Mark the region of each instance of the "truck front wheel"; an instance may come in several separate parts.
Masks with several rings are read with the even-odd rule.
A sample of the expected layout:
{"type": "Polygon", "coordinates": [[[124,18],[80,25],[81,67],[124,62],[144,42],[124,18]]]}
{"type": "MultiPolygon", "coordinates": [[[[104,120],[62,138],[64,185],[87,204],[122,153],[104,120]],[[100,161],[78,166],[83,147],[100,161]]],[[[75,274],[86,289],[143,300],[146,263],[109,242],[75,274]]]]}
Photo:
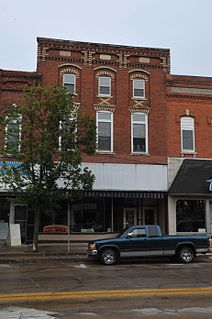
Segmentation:
{"type": "Polygon", "coordinates": [[[117,258],[117,251],[116,253],[115,249],[111,248],[107,248],[103,249],[100,255],[100,262],[105,265],[112,265],[116,262],[117,258]]]}
{"type": "Polygon", "coordinates": [[[195,255],[193,250],[192,249],[192,248],[186,246],[179,248],[179,250],[177,252],[177,257],[179,262],[184,263],[191,263],[193,260],[195,255]]]}

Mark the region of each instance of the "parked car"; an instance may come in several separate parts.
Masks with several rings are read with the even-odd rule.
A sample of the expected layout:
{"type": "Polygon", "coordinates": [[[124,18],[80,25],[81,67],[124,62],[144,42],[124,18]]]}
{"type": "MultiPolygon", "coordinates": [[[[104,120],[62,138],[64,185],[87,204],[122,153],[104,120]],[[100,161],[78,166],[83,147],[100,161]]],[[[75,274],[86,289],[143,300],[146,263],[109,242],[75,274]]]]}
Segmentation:
{"type": "Polygon", "coordinates": [[[113,264],[122,258],[139,257],[176,257],[177,260],[182,263],[191,263],[197,253],[207,253],[209,249],[209,237],[206,235],[178,236],[179,235],[163,236],[159,225],[143,225],[141,226],[131,226],[124,230],[115,238],[103,239],[88,242],[88,256],[99,260],[102,264],[109,265],[113,264]]]}

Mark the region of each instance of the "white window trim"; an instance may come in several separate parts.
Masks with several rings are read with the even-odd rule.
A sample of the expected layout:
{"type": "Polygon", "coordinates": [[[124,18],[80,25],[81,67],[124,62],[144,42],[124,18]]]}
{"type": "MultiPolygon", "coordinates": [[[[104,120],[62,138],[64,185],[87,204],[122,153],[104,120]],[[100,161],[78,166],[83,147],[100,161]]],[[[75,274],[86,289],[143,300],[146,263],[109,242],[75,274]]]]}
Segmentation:
{"type": "Polygon", "coordinates": [[[97,142],[97,147],[96,152],[99,153],[113,153],[113,112],[107,111],[97,111],[96,115],[96,119],[97,135],[96,134],[97,138],[96,144],[97,142]],[[104,122],[111,123],[111,150],[98,150],[98,134],[99,122],[104,122]],[[106,113],[111,114],[111,120],[99,120],[99,113],[106,113]]]}
{"type": "Polygon", "coordinates": [[[180,130],[181,128],[181,153],[186,154],[195,154],[195,123],[193,118],[191,117],[189,117],[187,118],[191,118],[193,121],[193,128],[191,129],[183,129],[182,121],[185,117],[186,118],[184,115],[182,118],[181,116],[180,126],[181,124],[180,130]],[[183,146],[184,145],[183,140],[183,131],[185,130],[192,131],[193,144],[193,148],[192,150],[188,149],[184,149],[183,146]]]}
{"type": "MultiPolygon", "coordinates": [[[[17,150],[19,153],[21,150],[21,144],[22,128],[22,123],[21,125],[22,119],[22,115],[18,114],[17,117],[19,119],[15,119],[10,122],[10,123],[6,124],[5,129],[4,146],[5,151],[7,152],[7,138],[8,124],[11,124],[12,123],[15,124],[19,122],[19,127],[18,132],[19,130],[18,142],[19,140],[17,150]]],[[[8,119],[7,115],[6,117],[6,121],[8,119]]],[[[10,155],[10,153],[6,153],[9,155],[10,155]]]]}
{"type": "Polygon", "coordinates": [[[111,97],[111,85],[112,81],[111,80],[111,76],[99,76],[98,79],[98,96],[105,97],[103,96],[107,97],[111,97]],[[100,78],[109,78],[109,93],[107,94],[101,94],[100,91],[100,86],[101,88],[100,83],[100,78]]]}
{"type": "Polygon", "coordinates": [[[76,95],[76,74],[72,73],[64,73],[63,76],[63,84],[64,88],[66,83],[68,84],[72,84],[73,83],[66,82],[65,81],[65,75],[69,74],[74,76],[74,90],[72,94],[76,95]]]}
{"type": "Polygon", "coordinates": [[[136,99],[145,99],[145,80],[141,78],[134,78],[133,81],[133,98],[136,99]],[[143,82],[143,93],[144,91],[143,96],[135,96],[134,91],[135,93],[135,81],[138,80],[143,82]]]}
{"type": "Polygon", "coordinates": [[[148,115],[146,113],[140,112],[134,112],[132,113],[131,114],[131,154],[148,154],[148,115]],[[146,151],[144,152],[140,151],[142,152],[135,152],[133,149],[133,126],[134,122],[136,124],[145,124],[146,143],[145,145],[146,147],[146,151]],[[133,121],[133,115],[135,115],[136,114],[141,114],[145,115],[145,121],[133,121]]]}

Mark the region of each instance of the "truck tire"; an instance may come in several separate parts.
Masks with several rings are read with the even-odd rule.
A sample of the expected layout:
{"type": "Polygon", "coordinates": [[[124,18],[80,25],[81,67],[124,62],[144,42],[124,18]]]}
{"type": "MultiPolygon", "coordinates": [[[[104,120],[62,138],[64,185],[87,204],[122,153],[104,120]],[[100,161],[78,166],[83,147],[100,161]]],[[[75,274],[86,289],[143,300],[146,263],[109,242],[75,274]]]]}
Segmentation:
{"type": "Polygon", "coordinates": [[[177,252],[177,258],[180,263],[190,263],[194,260],[194,256],[195,256],[194,252],[191,247],[187,246],[184,246],[180,248],[179,249],[177,252]]]}
{"type": "Polygon", "coordinates": [[[105,265],[113,265],[117,260],[117,253],[115,249],[111,248],[106,248],[102,250],[100,254],[100,262],[105,265]]]}

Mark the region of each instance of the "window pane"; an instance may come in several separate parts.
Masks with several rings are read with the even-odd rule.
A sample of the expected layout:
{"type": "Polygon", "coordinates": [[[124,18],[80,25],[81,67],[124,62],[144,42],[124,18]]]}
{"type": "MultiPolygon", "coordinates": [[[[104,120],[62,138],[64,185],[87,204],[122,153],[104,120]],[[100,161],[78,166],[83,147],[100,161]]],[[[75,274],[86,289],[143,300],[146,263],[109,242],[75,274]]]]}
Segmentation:
{"type": "Polygon", "coordinates": [[[198,232],[199,227],[200,228],[204,228],[206,227],[205,222],[205,201],[203,200],[177,200],[176,207],[176,213],[177,231],[180,232],[198,232]]]}
{"type": "Polygon", "coordinates": [[[133,81],[133,85],[134,91],[133,93],[135,97],[144,97],[144,80],[142,79],[134,79],[133,81]]]}
{"type": "Polygon", "coordinates": [[[101,120],[109,120],[110,122],[111,118],[111,113],[101,112],[99,112],[98,115],[98,119],[101,120]]]}
{"type": "Polygon", "coordinates": [[[111,122],[99,122],[98,125],[98,150],[101,151],[111,151],[111,122]]]}
{"type": "Polygon", "coordinates": [[[73,74],[64,74],[64,83],[74,84],[75,82],[75,75],[73,74]]]}
{"type": "Polygon", "coordinates": [[[133,116],[133,122],[137,121],[138,122],[145,122],[146,116],[145,114],[141,113],[134,113],[133,116]]]}
{"type": "Polygon", "coordinates": [[[194,149],[193,140],[193,131],[191,130],[183,130],[182,135],[183,133],[183,149],[186,150],[192,150],[194,149]]]}
{"type": "Polygon", "coordinates": [[[109,77],[99,77],[99,94],[102,95],[110,95],[111,89],[111,78],[109,77]]]}
{"type": "Polygon", "coordinates": [[[7,151],[18,151],[20,142],[20,124],[18,123],[8,123],[6,126],[6,147],[7,151]]]}
{"type": "Polygon", "coordinates": [[[102,136],[105,137],[111,137],[111,123],[109,122],[99,122],[98,129],[98,134],[101,138],[102,136]]]}
{"type": "Polygon", "coordinates": [[[100,92],[98,92],[102,95],[109,95],[110,93],[110,88],[105,86],[100,86],[100,92]]]}
{"type": "Polygon", "coordinates": [[[100,86],[108,86],[109,88],[110,84],[110,77],[101,77],[99,78],[100,82],[100,86]]]}
{"type": "Polygon", "coordinates": [[[143,138],[147,137],[144,135],[146,135],[145,130],[145,124],[133,124],[133,137],[136,138],[143,138]]]}
{"type": "Polygon", "coordinates": [[[98,141],[98,151],[111,151],[111,139],[112,138],[108,137],[99,136],[98,141]]]}
{"type": "Polygon", "coordinates": [[[133,124],[133,152],[146,152],[146,137],[145,124],[133,124]]]}
{"type": "Polygon", "coordinates": [[[64,83],[64,86],[69,92],[74,93],[75,89],[74,88],[74,84],[72,84],[64,83]]]}
{"type": "Polygon", "coordinates": [[[64,74],[63,78],[63,82],[64,88],[65,86],[67,90],[72,93],[75,93],[75,74],[64,74]]]}

